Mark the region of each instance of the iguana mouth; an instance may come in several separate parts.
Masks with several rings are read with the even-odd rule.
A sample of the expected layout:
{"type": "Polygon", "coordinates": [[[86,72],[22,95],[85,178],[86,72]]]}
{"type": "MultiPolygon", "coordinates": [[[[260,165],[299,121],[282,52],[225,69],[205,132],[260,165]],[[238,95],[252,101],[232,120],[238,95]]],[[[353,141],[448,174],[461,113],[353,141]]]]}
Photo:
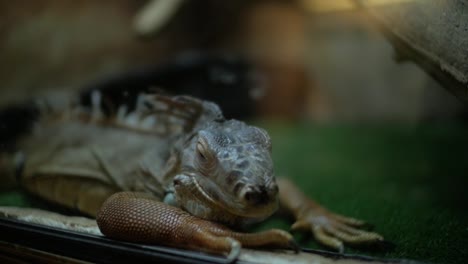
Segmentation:
{"type": "MultiPolygon", "coordinates": [[[[183,188],[179,194],[178,200],[182,203],[190,201],[194,201],[200,205],[196,209],[205,208],[201,211],[209,211],[208,215],[201,216],[201,217],[219,220],[219,218],[245,218],[251,221],[261,220],[271,215],[277,209],[277,203],[273,202],[261,207],[262,208],[252,207],[244,204],[236,199],[225,193],[221,193],[217,190],[223,190],[216,183],[209,179],[202,177],[195,173],[186,173],[187,178],[184,180],[183,187],[179,185],[179,189],[183,188]]],[[[190,208],[185,208],[189,211],[190,211],[190,208]]],[[[193,214],[197,215],[197,213],[191,212],[193,214]]]]}

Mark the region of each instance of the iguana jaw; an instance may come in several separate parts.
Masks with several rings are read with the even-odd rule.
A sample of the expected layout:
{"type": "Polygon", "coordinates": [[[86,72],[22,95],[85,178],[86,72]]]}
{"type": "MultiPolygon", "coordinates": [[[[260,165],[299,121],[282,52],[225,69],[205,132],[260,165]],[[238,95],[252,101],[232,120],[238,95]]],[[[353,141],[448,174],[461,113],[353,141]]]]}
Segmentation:
{"type": "Polygon", "coordinates": [[[278,201],[277,197],[273,197],[269,202],[259,206],[252,206],[244,203],[236,197],[225,192],[212,181],[210,179],[195,173],[178,174],[174,179],[174,184],[176,200],[180,207],[192,214],[202,218],[237,226],[261,221],[268,217],[276,211],[278,207],[278,201]]]}

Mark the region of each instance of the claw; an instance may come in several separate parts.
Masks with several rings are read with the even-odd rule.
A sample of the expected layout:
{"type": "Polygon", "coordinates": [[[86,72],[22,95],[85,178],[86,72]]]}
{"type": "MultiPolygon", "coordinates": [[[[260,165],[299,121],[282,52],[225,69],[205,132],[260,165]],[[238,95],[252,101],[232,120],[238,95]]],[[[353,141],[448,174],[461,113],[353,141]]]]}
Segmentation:
{"type": "Polygon", "coordinates": [[[358,227],[365,230],[373,230],[375,228],[374,224],[372,224],[368,222],[363,222],[365,223],[361,226],[358,227]]]}
{"type": "Polygon", "coordinates": [[[293,250],[296,254],[300,252],[301,250],[300,246],[294,241],[296,240],[291,239],[288,244],[288,247],[293,250]]]}
{"type": "Polygon", "coordinates": [[[230,263],[234,262],[239,257],[241,250],[241,244],[237,240],[227,237],[229,238],[225,238],[231,243],[231,249],[227,256],[227,262],[230,263]]]}

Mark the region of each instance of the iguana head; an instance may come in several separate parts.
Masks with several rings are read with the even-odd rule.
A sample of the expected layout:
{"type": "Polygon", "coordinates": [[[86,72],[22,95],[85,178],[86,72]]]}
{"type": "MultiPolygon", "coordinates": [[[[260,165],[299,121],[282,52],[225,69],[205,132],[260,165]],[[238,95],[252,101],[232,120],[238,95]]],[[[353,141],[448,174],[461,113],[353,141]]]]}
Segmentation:
{"type": "Polygon", "coordinates": [[[179,205],[192,214],[203,218],[234,225],[242,225],[252,222],[259,221],[269,216],[278,208],[278,188],[273,173],[273,165],[271,157],[271,141],[266,131],[257,127],[249,126],[242,122],[235,120],[211,122],[186,139],[180,156],[181,160],[181,172],[174,179],[175,198],[179,205]]]}

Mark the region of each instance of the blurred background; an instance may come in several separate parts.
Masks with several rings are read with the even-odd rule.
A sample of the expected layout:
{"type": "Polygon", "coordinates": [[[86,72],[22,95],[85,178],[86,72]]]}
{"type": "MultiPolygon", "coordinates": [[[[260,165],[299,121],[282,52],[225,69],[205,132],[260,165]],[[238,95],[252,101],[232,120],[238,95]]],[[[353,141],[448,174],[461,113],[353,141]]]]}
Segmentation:
{"type": "MultiPolygon", "coordinates": [[[[422,6],[428,1],[396,0],[367,1],[337,0],[312,0],[164,1],[125,0],[103,1],[74,1],[38,0],[34,1],[0,1],[0,106],[5,107],[55,93],[82,93],[94,89],[102,89],[112,94],[127,90],[157,88],[172,93],[191,94],[218,102],[229,117],[245,119],[267,128],[273,137],[275,167],[278,174],[288,175],[303,185],[307,193],[335,211],[365,219],[375,224],[378,231],[398,246],[392,251],[364,253],[380,256],[455,263],[467,256],[468,235],[466,197],[468,162],[466,91],[453,93],[454,81],[439,76],[448,72],[442,66],[431,72],[393,42],[386,32],[405,32],[402,24],[381,23],[393,9],[413,20],[415,12],[435,11],[435,15],[422,23],[426,33],[436,32],[436,37],[426,36],[420,43],[409,40],[406,44],[441,43],[442,50],[459,55],[454,58],[468,58],[466,47],[456,51],[448,48],[437,34],[444,33],[442,19],[468,17],[465,1],[433,1],[428,7],[422,6]],[[461,11],[454,16],[444,12],[453,9],[461,11]]],[[[3,204],[24,202],[22,196],[15,191],[3,195],[3,204]]],[[[464,33],[468,35],[467,21],[452,21],[446,24],[464,33]]],[[[460,43],[467,43],[464,37],[460,43]]]]}
{"type": "MultiPolygon", "coordinates": [[[[69,2],[42,0],[31,3],[20,1],[13,3],[1,1],[0,48],[2,91],[0,105],[23,101],[28,97],[42,95],[52,90],[79,90],[91,83],[141,68],[162,65],[183,53],[197,53],[203,56],[236,56],[248,62],[258,74],[256,87],[255,115],[260,117],[320,121],[400,121],[416,123],[428,119],[443,120],[464,116],[467,108],[412,62],[396,63],[394,50],[364,9],[359,8],[351,1],[327,1],[323,0],[297,1],[205,1],[199,4],[188,1],[175,1],[165,14],[156,13],[155,25],[138,26],[145,9],[151,9],[147,1],[89,1],[69,2]]],[[[402,0],[392,1],[386,0],[379,5],[401,4],[402,0]]],[[[174,87],[161,87],[170,90],[174,87]]]]}

